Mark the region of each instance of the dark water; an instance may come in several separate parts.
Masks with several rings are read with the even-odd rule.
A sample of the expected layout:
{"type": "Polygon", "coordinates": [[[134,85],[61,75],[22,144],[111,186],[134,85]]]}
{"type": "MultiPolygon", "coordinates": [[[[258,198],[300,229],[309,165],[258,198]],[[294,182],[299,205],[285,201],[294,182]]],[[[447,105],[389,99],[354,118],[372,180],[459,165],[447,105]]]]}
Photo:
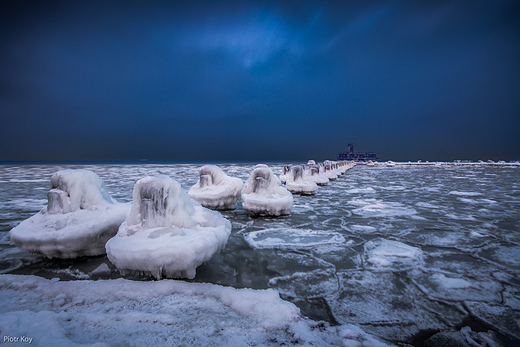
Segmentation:
{"type": "MultiPolygon", "coordinates": [[[[225,250],[197,270],[196,282],[207,282],[236,287],[276,288],[283,297],[299,306],[304,315],[333,324],[353,323],[372,333],[390,341],[402,341],[418,345],[433,333],[469,325],[475,330],[493,330],[505,337],[518,336],[520,329],[520,168],[504,166],[397,166],[392,168],[380,165],[375,167],[357,166],[319,190],[314,196],[295,196],[291,216],[275,218],[253,218],[240,208],[222,214],[232,222],[233,230],[225,250]]],[[[165,174],[178,181],[186,191],[197,181],[200,164],[161,164],[123,165],[101,164],[97,165],[48,165],[0,166],[0,272],[14,274],[32,274],[48,278],[58,277],[65,280],[118,278],[120,274],[104,256],[67,260],[52,260],[23,252],[9,244],[8,230],[37,212],[46,204],[50,176],[59,169],[90,169],[104,179],[109,193],[121,202],[131,201],[133,186],[138,179],[150,175],[165,174]]],[[[255,164],[219,164],[228,175],[246,180],[255,164]]],[[[283,164],[269,164],[276,174],[280,174],[283,164]]],[[[152,280],[147,278],[127,277],[141,280],[152,280]]]]}

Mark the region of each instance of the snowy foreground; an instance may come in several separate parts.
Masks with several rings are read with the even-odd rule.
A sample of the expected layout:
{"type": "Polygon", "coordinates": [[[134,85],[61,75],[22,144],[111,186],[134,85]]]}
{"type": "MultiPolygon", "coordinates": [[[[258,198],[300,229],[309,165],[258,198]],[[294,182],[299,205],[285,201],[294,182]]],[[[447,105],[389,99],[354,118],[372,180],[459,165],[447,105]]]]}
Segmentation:
{"type": "Polygon", "coordinates": [[[0,275],[0,301],[2,305],[0,316],[0,327],[2,342],[13,341],[10,345],[59,346],[273,346],[285,345],[312,346],[369,346],[380,347],[388,345],[363,332],[360,328],[349,324],[334,327],[303,318],[295,305],[281,299],[275,290],[236,289],[212,284],[193,283],[171,280],[152,282],[139,282],[122,279],[93,281],[62,281],[45,279],[33,276],[0,275]]]}

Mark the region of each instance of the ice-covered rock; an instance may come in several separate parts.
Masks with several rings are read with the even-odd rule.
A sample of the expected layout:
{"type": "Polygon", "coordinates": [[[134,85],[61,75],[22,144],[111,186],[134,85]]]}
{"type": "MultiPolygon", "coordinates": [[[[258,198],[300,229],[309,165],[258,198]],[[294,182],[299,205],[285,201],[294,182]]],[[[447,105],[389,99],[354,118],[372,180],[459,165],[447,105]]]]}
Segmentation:
{"type": "Polygon", "coordinates": [[[320,173],[320,167],[317,165],[311,165],[309,169],[309,174],[307,175],[309,179],[313,181],[318,185],[326,185],[329,183],[329,179],[324,175],[320,173]]]}
{"type": "Polygon", "coordinates": [[[305,194],[313,194],[317,191],[318,187],[316,183],[308,178],[306,173],[302,166],[294,166],[291,171],[291,175],[286,182],[286,186],[288,190],[296,193],[305,194]]]}
{"type": "Polygon", "coordinates": [[[330,161],[325,161],[327,162],[324,162],[323,170],[323,174],[330,180],[336,180],[338,176],[337,172],[334,170],[330,161]]]}
{"type": "Polygon", "coordinates": [[[135,185],[133,193],[133,204],[129,216],[119,229],[116,236],[107,242],[106,247],[108,258],[119,270],[123,274],[130,272],[138,272],[152,275],[156,278],[177,278],[181,277],[193,278],[197,267],[210,259],[224,248],[231,231],[231,224],[219,212],[208,210],[192,199],[184,192],[179,183],[166,176],[158,176],[141,178],[135,185]]]}
{"type": "Polygon", "coordinates": [[[205,165],[200,168],[200,177],[198,182],[189,190],[188,195],[203,206],[212,209],[231,209],[236,208],[236,203],[240,197],[241,191],[243,187],[243,183],[241,179],[227,176],[218,166],[212,165],[205,165]]]}
{"type": "Polygon", "coordinates": [[[289,214],[293,203],[293,198],[291,193],[281,185],[280,180],[276,177],[268,166],[263,164],[258,164],[245,184],[242,193],[242,203],[244,210],[248,211],[261,216],[270,215],[276,216],[289,214]]]}
{"type": "Polygon", "coordinates": [[[284,165],[282,171],[282,175],[280,175],[280,180],[282,183],[286,183],[287,179],[291,176],[291,171],[292,165],[288,164],[286,165],[284,165]]]}
{"type": "Polygon", "coordinates": [[[40,253],[50,258],[72,258],[82,256],[93,256],[105,253],[105,242],[116,234],[119,227],[126,217],[130,208],[130,204],[123,204],[119,203],[109,195],[102,179],[92,171],[86,170],[63,170],[55,173],[51,179],[51,189],[47,194],[48,204],[37,214],[22,222],[10,231],[10,239],[12,243],[23,250],[34,253],[40,253]]]}

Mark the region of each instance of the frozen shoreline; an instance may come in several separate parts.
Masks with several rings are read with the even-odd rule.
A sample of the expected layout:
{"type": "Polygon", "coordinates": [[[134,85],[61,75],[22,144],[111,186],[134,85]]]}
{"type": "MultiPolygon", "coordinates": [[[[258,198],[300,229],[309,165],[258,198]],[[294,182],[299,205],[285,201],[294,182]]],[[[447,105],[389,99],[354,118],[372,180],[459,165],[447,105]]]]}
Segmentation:
{"type": "MultiPolygon", "coordinates": [[[[363,346],[383,347],[389,345],[365,333],[358,327],[348,324],[335,327],[305,319],[295,305],[281,299],[275,290],[238,289],[211,284],[193,283],[171,280],[148,282],[139,282],[122,279],[93,281],[63,281],[49,280],[34,276],[0,275],[0,295],[2,306],[0,317],[1,337],[30,337],[33,346],[144,346],[148,345],[167,346],[278,346],[282,344],[292,344],[302,346],[363,346]]],[[[22,345],[26,342],[20,342],[12,345],[22,345]]]]}
{"type": "MultiPolygon", "coordinates": [[[[221,213],[232,222],[232,231],[226,248],[198,269],[194,282],[219,284],[236,288],[276,289],[283,299],[296,304],[305,316],[335,324],[353,324],[386,341],[409,343],[442,331],[457,330],[467,325],[483,333],[489,329],[509,335],[517,334],[520,317],[520,238],[516,231],[520,215],[520,180],[518,167],[496,165],[449,165],[441,166],[429,165],[356,167],[327,186],[320,187],[315,196],[295,196],[290,216],[273,218],[253,218],[245,212],[239,202],[236,210],[221,213]]],[[[47,260],[9,246],[8,231],[22,220],[37,212],[45,202],[48,178],[60,167],[50,166],[0,167],[0,181],[8,182],[10,188],[0,192],[0,203],[4,211],[0,225],[0,255],[1,273],[30,275],[67,280],[108,280],[122,277],[106,257],[88,257],[70,261],[47,260]]],[[[93,165],[81,166],[99,174],[107,183],[107,190],[119,201],[128,202],[136,180],[146,175],[164,174],[176,179],[186,191],[197,181],[200,164],[180,164],[176,165],[93,165]]],[[[225,173],[246,180],[255,165],[230,163],[222,166],[225,173]]],[[[271,165],[276,174],[281,173],[282,165],[271,165]]],[[[124,278],[149,280],[136,275],[124,278]]]]}

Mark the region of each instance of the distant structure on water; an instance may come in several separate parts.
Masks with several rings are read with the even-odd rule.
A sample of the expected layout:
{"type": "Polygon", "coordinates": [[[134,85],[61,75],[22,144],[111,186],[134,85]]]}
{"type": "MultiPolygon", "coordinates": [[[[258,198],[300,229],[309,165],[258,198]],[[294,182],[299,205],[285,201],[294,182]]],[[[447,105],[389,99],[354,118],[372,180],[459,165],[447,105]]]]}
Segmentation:
{"type": "Polygon", "coordinates": [[[373,160],[373,161],[378,159],[375,152],[354,152],[354,145],[352,144],[348,144],[347,149],[347,151],[337,153],[337,160],[345,160],[364,161],[373,160]]]}

